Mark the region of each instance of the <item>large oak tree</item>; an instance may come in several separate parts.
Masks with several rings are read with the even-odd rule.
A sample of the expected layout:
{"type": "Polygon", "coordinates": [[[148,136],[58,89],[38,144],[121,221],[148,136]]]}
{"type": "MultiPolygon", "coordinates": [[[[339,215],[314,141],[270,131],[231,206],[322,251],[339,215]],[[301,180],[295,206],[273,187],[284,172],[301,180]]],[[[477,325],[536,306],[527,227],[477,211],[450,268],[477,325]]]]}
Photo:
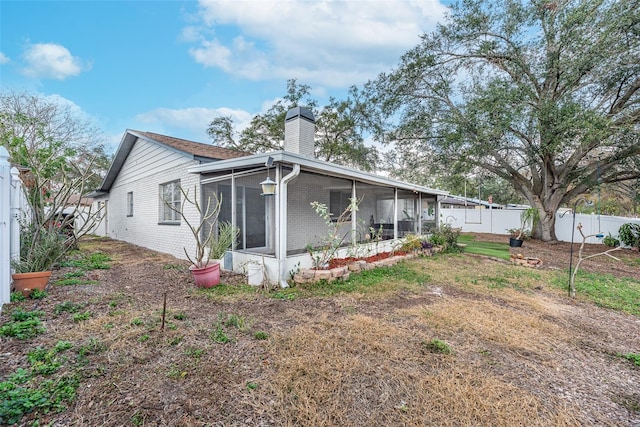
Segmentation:
{"type": "Polygon", "coordinates": [[[484,170],[507,181],[539,211],[541,220],[533,235],[544,240],[555,240],[555,213],[560,205],[573,203],[579,196],[600,185],[640,178],[636,162],[640,154],[640,1],[565,0],[553,1],[499,0],[494,1],[466,0],[453,6],[447,19],[434,33],[423,36],[421,43],[403,56],[398,67],[364,87],[372,102],[379,106],[385,121],[378,124],[376,135],[379,140],[396,144],[396,148],[419,157],[426,154],[451,170],[484,170]]]}

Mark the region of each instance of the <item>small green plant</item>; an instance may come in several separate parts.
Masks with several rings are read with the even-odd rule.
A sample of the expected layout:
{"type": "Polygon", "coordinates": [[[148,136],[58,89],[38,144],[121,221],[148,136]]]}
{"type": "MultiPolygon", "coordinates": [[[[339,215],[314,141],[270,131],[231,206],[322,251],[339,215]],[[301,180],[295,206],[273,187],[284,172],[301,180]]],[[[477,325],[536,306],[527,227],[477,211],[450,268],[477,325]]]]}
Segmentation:
{"type": "Polygon", "coordinates": [[[83,313],[77,313],[73,314],[72,319],[75,322],[79,322],[87,320],[92,316],[92,313],[90,311],[86,311],[83,313]]]}
{"type": "Polygon", "coordinates": [[[174,365],[170,369],[167,373],[167,377],[171,378],[172,379],[180,379],[186,377],[188,373],[185,371],[183,371],[178,367],[174,365]]]}
{"type": "Polygon", "coordinates": [[[223,344],[230,342],[230,339],[223,329],[221,324],[219,322],[215,327],[214,331],[211,333],[211,337],[215,342],[223,344]]]}
{"type": "Polygon", "coordinates": [[[18,302],[25,301],[26,299],[26,297],[20,292],[11,292],[10,297],[10,302],[18,302]]]}
{"type": "Polygon", "coordinates": [[[130,325],[135,326],[140,326],[144,324],[143,320],[139,318],[135,318],[130,321],[130,325]]]}
{"type": "Polygon", "coordinates": [[[11,313],[11,320],[4,324],[0,329],[0,336],[13,337],[20,339],[27,339],[32,338],[46,331],[40,320],[40,316],[44,316],[44,313],[40,311],[24,311],[18,308],[11,313]]]}
{"type": "Polygon", "coordinates": [[[252,382],[247,382],[246,386],[247,390],[252,391],[258,388],[258,383],[252,382]]]}
{"type": "Polygon", "coordinates": [[[82,358],[92,354],[96,354],[104,350],[107,347],[102,343],[95,337],[91,337],[86,344],[80,345],[82,346],[77,347],[76,351],[78,355],[82,358]]]}
{"type": "Polygon", "coordinates": [[[139,342],[145,342],[149,340],[150,338],[151,337],[147,334],[142,334],[138,339],[139,342]]]}
{"type": "Polygon", "coordinates": [[[107,255],[98,251],[93,253],[86,253],[82,254],[79,258],[70,259],[61,264],[65,267],[72,267],[81,269],[87,271],[102,269],[110,269],[109,261],[111,263],[111,258],[107,255]]]}
{"type": "Polygon", "coordinates": [[[432,353],[450,354],[454,353],[449,344],[439,339],[435,338],[427,342],[423,341],[422,346],[424,349],[432,353]]]}
{"type": "Polygon", "coordinates": [[[179,264],[166,264],[162,266],[164,270],[169,270],[174,269],[178,271],[186,271],[187,269],[186,267],[179,264]]]}
{"type": "Polygon", "coordinates": [[[134,426],[142,426],[144,423],[144,416],[138,411],[136,411],[131,417],[131,421],[134,426]]]}
{"type": "Polygon", "coordinates": [[[256,331],[254,334],[254,338],[257,340],[266,340],[269,338],[269,334],[263,331],[256,331]]]}
{"type": "Polygon", "coordinates": [[[0,422],[4,425],[10,425],[18,423],[25,414],[37,411],[43,413],[47,413],[53,411],[60,412],[66,409],[65,402],[71,402],[75,397],[76,391],[79,385],[79,377],[75,375],[64,375],[56,379],[47,379],[38,383],[20,384],[10,381],[0,382],[0,422]]]}
{"type": "Polygon", "coordinates": [[[245,329],[245,326],[246,322],[243,316],[241,316],[234,314],[229,314],[224,321],[224,326],[234,327],[239,330],[241,330],[245,329]]]}
{"type": "Polygon", "coordinates": [[[177,320],[178,320],[182,321],[187,319],[187,315],[183,312],[178,313],[174,314],[173,318],[177,320]]]}
{"type": "Polygon", "coordinates": [[[271,297],[276,299],[285,300],[294,300],[297,298],[297,294],[295,291],[281,290],[280,290],[269,294],[271,297]]]}
{"type": "Polygon", "coordinates": [[[618,356],[622,357],[630,361],[636,365],[636,366],[640,366],[640,354],[638,353],[629,353],[625,354],[618,354],[618,356]]]}
{"type": "Polygon", "coordinates": [[[183,337],[182,336],[178,336],[172,338],[168,341],[169,345],[173,346],[177,346],[179,344],[183,341],[183,337]]]}
{"type": "Polygon", "coordinates": [[[47,297],[48,295],[46,291],[37,289],[34,289],[29,296],[32,299],[43,299],[47,297]]]}
{"type": "Polygon", "coordinates": [[[56,305],[54,309],[54,314],[59,315],[64,312],[75,313],[81,310],[86,304],[82,303],[74,303],[69,301],[65,301],[67,302],[60,303],[56,305]]]}
{"type": "Polygon", "coordinates": [[[186,356],[192,357],[199,360],[204,353],[204,350],[199,348],[191,347],[185,351],[186,356]]]}
{"type": "Polygon", "coordinates": [[[88,285],[93,285],[98,283],[98,281],[79,278],[71,278],[67,279],[61,279],[54,282],[55,285],[62,286],[88,285]]]}
{"type": "Polygon", "coordinates": [[[616,247],[620,245],[620,240],[612,236],[610,231],[608,235],[604,237],[603,242],[606,246],[611,247],[616,247]]]}
{"type": "Polygon", "coordinates": [[[9,375],[6,381],[0,382],[0,425],[19,423],[23,416],[34,411],[45,414],[52,411],[59,412],[65,410],[65,403],[72,401],[79,384],[80,376],[74,373],[67,373],[58,377],[52,377],[63,365],[68,358],[58,355],[74,346],[68,341],[58,341],[53,348],[47,349],[39,346],[29,351],[27,355],[27,359],[31,365],[31,369],[18,368],[13,374],[9,375]],[[41,376],[53,378],[42,379],[41,376]]]}
{"type": "Polygon", "coordinates": [[[75,271],[70,271],[63,274],[62,277],[64,279],[77,278],[84,277],[85,275],[85,271],[79,270],[75,271]]]}

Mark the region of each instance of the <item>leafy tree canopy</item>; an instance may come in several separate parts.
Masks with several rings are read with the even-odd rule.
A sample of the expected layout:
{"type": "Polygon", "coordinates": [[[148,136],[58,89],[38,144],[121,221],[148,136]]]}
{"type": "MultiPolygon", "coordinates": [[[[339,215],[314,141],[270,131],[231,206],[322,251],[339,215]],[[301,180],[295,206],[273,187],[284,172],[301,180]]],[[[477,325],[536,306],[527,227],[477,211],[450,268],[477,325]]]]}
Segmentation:
{"type": "Polygon", "coordinates": [[[453,6],[446,22],[433,33],[423,36],[421,43],[403,56],[398,67],[366,85],[364,91],[371,103],[379,106],[375,134],[379,141],[390,143],[405,157],[460,173],[481,169],[508,182],[540,211],[541,220],[533,235],[546,240],[555,240],[555,214],[558,208],[598,185],[633,180],[640,177],[640,171],[634,164],[640,155],[640,2],[636,0],[603,1],[583,0],[534,1],[520,0],[465,0],[453,6]]]}
{"type": "Polygon", "coordinates": [[[250,152],[266,152],[282,149],[284,138],[284,124],[287,111],[295,106],[305,106],[313,111],[316,122],[315,153],[319,159],[367,170],[373,169],[379,157],[375,148],[365,146],[362,134],[365,118],[358,102],[352,96],[342,102],[332,98],[327,106],[320,108],[316,100],[310,98],[310,86],[297,84],[296,79],[287,81],[287,94],[281,99],[277,100],[266,113],[254,116],[249,126],[241,131],[236,131],[231,117],[216,117],[210,122],[207,132],[215,144],[250,152]]]}
{"type": "Polygon", "coordinates": [[[64,207],[70,197],[75,194],[84,195],[98,187],[110,163],[109,156],[105,153],[100,134],[89,122],[78,115],[70,105],[45,97],[24,92],[8,92],[0,94],[0,143],[7,148],[12,163],[29,168],[25,184],[36,222],[43,224],[48,215],[45,206],[53,206],[64,207]]]}

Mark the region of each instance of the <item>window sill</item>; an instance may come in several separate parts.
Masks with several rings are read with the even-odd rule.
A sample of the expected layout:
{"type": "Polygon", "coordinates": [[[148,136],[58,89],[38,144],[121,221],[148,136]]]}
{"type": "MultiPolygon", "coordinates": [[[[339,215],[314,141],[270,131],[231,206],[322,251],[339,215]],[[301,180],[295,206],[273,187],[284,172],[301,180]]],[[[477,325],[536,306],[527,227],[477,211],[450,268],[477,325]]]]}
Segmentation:
{"type": "Polygon", "coordinates": [[[158,222],[157,225],[165,225],[174,226],[178,226],[182,223],[178,222],[158,222]]]}

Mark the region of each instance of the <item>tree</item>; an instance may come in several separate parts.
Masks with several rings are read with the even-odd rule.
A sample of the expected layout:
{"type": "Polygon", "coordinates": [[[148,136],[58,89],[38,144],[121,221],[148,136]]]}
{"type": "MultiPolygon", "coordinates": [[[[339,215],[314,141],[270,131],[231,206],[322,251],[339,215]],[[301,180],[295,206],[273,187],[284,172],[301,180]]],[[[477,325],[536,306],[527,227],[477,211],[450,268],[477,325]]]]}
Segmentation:
{"type": "Polygon", "coordinates": [[[89,122],[78,116],[69,105],[37,95],[25,93],[11,92],[0,95],[0,141],[7,149],[12,163],[29,168],[23,176],[27,198],[31,206],[31,211],[25,218],[25,230],[31,234],[28,240],[35,251],[45,238],[53,233],[67,234],[67,239],[63,242],[65,248],[71,248],[82,234],[91,231],[96,224],[97,216],[95,211],[81,209],[81,198],[71,196],[84,196],[97,187],[101,179],[98,175],[100,168],[96,158],[103,162],[106,156],[98,133],[89,122]]]}
{"type": "Polygon", "coordinates": [[[409,148],[415,152],[431,152],[438,161],[455,170],[483,169],[507,181],[539,211],[541,220],[533,235],[546,241],[556,239],[554,228],[556,210],[597,185],[640,178],[640,170],[631,166],[640,154],[640,3],[636,0],[605,1],[579,0],[536,1],[514,0],[485,1],[466,0],[453,6],[446,22],[432,34],[424,35],[420,44],[404,54],[398,67],[366,85],[364,92],[379,109],[382,119],[376,128],[376,138],[383,142],[394,142],[399,149],[409,148]]]}
{"type": "Polygon", "coordinates": [[[364,116],[358,103],[352,98],[342,101],[331,98],[328,105],[320,109],[316,100],[310,98],[310,87],[306,85],[298,85],[295,79],[287,81],[287,94],[279,100],[265,113],[254,116],[249,126],[240,132],[235,130],[231,117],[216,117],[210,122],[207,132],[215,144],[250,152],[268,152],[282,149],[284,138],[284,122],[287,111],[296,106],[305,106],[313,111],[316,122],[315,154],[320,159],[371,171],[379,158],[375,148],[365,146],[362,134],[364,116]]]}

